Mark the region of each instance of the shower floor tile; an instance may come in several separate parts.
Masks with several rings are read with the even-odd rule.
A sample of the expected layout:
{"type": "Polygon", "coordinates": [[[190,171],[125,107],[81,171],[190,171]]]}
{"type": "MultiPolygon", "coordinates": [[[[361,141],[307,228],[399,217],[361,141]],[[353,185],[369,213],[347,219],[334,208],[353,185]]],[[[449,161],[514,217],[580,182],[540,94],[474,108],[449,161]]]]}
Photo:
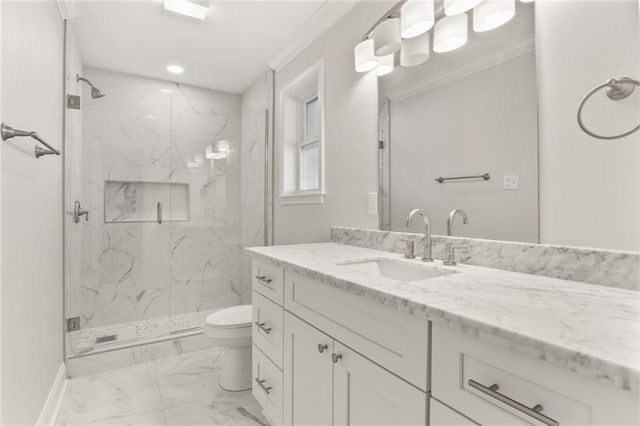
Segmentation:
{"type": "Polygon", "coordinates": [[[70,379],[68,387],[56,425],[229,425],[264,426],[268,424],[261,414],[261,409],[249,391],[239,392],[227,392],[218,387],[220,348],[204,350],[170,357],[143,364],[139,364],[95,374],[70,379]]]}

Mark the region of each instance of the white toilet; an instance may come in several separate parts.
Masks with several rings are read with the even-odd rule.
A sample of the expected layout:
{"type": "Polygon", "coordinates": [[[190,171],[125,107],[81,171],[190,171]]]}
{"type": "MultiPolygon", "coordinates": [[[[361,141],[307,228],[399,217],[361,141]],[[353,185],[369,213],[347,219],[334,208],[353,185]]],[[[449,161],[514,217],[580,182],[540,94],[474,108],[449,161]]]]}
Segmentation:
{"type": "Polygon", "coordinates": [[[251,376],[252,314],[252,305],[240,305],[217,311],[207,316],[204,327],[204,334],[212,339],[215,345],[223,347],[225,351],[222,362],[222,369],[219,384],[224,390],[235,391],[249,390],[252,386],[251,376]]]}

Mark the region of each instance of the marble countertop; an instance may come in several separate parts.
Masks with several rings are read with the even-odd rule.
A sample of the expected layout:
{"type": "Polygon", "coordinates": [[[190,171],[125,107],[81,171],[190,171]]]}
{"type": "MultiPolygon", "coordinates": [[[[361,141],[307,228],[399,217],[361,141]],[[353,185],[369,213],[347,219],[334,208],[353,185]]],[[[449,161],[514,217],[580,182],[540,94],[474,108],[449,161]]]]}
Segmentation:
{"type": "Polygon", "coordinates": [[[333,243],[247,248],[251,256],[270,261],[290,270],[415,316],[439,322],[475,335],[585,376],[609,383],[621,388],[638,392],[640,372],[640,292],[592,285],[571,281],[467,265],[443,266],[441,260],[427,265],[456,271],[456,273],[420,281],[404,282],[348,270],[338,263],[345,260],[375,258],[385,258],[422,265],[418,259],[406,260],[399,254],[333,243]]]}

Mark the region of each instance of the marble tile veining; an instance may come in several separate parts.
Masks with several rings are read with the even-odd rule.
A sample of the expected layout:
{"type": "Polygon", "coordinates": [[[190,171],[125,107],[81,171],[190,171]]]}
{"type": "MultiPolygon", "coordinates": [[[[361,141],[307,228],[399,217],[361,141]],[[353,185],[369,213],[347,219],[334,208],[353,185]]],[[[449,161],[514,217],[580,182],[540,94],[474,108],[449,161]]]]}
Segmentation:
{"type": "Polygon", "coordinates": [[[214,348],[183,355],[173,356],[146,363],[115,369],[92,375],[70,379],[67,392],[56,422],[57,426],[86,425],[182,425],[186,424],[244,426],[267,426],[266,421],[261,413],[261,409],[249,391],[241,392],[227,392],[218,387],[220,348],[214,348]]]}
{"type": "Polygon", "coordinates": [[[454,267],[443,266],[439,261],[434,264],[459,273],[418,281],[404,282],[346,269],[337,263],[342,260],[380,257],[421,266],[420,260],[404,260],[402,255],[337,243],[325,243],[248,248],[253,257],[277,263],[280,266],[337,288],[353,293],[380,304],[418,317],[440,322],[455,329],[461,330],[576,373],[622,388],[638,392],[640,371],[640,292],[514,272],[460,264],[454,267]]]}
{"type": "MultiPolygon", "coordinates": [[[[604,286],[640,291],[640,253],[547,245],[440,236],[433,236],[433,256],[438,259],[444,258],[444,246],[448,242],[464,246],[456,255],[460,263],[576,281],[604,286]]],[[[398,253],[404,253],[406,239],[415,240],[417,254],[421,254],[423,245],[423,236],[419,234],[341,227],[332,227],[331,232],[331,241],[333,242],[398,253]]]]}

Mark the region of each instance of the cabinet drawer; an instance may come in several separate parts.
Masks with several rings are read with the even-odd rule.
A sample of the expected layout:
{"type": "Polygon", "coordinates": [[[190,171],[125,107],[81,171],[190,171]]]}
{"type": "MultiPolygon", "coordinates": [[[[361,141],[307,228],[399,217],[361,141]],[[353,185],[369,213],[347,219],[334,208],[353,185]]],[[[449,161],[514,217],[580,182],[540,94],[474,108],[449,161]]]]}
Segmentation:
{"type": "Polygon", "coordinates": [[[253,308],[253,331],[252,335],[253,343],[277,365],[281,370],[283,359],[283,308],[260,294],[254,291],[252,304],[253,308]]]}
{"type": "Polygon", "coordinates": [[[285,309],[291,312],[337,340],[346,344],[358,352],[424,391],[428,391],[428,346],[430,329],[428,320],[419,319],[356,295],[329,286],[292,272],[287,271],[285,278],[285,309]]]}
{"type": "Polygon", "coordinates": [[[283,295],[284,273],[283,269],[271,263],[260,261],[254,259],[252,263],[252,285],[254,290],[281,306],[283,305],[283,295]]]}
{"type": "Polygon", "coordinates": [[[597,425],[604,424],[617,425],[638,424],[637,394],[595,381],[528,356],[517,353],[507,347],[481,340],[473,336],[449,329],[441,325],[433,324],[432,332],[432,395],[480,424],[491,425],[597,425]]]}
{"type": "Polygon", "coordinates": [[[252,356],[252,366],[253,382],[252,393],[255,398],[263,409],[263,413],[274,425],[278,426],[282,424],[283,390],[283,377],[282,373],[274,363],[255,345],[253,345],[252,356]]]}

